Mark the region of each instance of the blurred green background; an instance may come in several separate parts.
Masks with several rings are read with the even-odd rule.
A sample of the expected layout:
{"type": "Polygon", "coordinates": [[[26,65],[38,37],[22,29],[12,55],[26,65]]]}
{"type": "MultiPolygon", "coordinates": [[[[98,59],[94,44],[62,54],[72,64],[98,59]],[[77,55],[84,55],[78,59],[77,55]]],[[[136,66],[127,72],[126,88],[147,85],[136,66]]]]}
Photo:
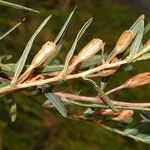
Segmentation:
{"type": "MultiPolygon", "coordinates": [[[[146,14],[146,24],[150,19],[150,4],[149,0],[79,0],[10,0],[13,2],[40,10],[41,14],[37,14],[0,6],[0,34],[5,32],[14,25],[25,17],[26,19],[24,23],[15,31],[0,42],[0,54],[9,54],[14,56],[11,62],[17,62],[27,42],[38,26],[47,15],[53,14],[52,18],[35,40],[28,62],[30,62],[40,48],[42,44],[49,40],[53,40],[56,36],[61,28],[65,20],[74,7],[79,6],[62,41],[63,49],[58,59],[63,63],[66,55],[78,31],[81,27],[90,17],[94,17],[94,21],[90,27],[86,32],[78,44],[76,52],[93,38],[97,37],[106,42],[105,51],[111,51],[113,48],[120,34],[131,26],[136,19],[142,14],[146,14]]],[[[10,120],[7,107],[2,103],[0,106],[0,149],[9,150],[32,150],[36,149],[43,150],[108,150],[127,150],[132,149],[143,150],[150,148],[148,145],[138,142],[132,140],[107,131],[99,126],[93,125],[83,121],[80,122],[64,119],[55,112],[47,111],[42,108],[31,99],[20,94],[12,94],[12,96],[18,105],[18,120],[14,123],[10,123],[10,120]]],[[[115,93],[112,98],[116,100],[120,100],[138,102],[148,102],[150,95],[150,88],[147,86],[131,90],[123,90],[115,93]]],[[[141,72],[150,71],[149,65],[150,61],[146,61],[144,62],[139,62],[133,65],[134,69],[132,71],[123,73],[118,73],[112,77],[112,79],[108,85],[107,90],[120,84],[130,77],[141,72]]],[[[65,83],[65,85],[59,88],[63,91],[69,91],[71,92],[81,90],[81,95],[96,95],[95,91],[89,87],[81,80],[76,80],[65,83]]],[[[80,112],[80,108],[72,107],[74,108],[67,108],[73,112],[80,112]]],[[[44,102],[44,98],[41,96],[36,98],[40,101],[44,102]]],[[[149,39],[148,35],[144,40],[149,39]]]]}

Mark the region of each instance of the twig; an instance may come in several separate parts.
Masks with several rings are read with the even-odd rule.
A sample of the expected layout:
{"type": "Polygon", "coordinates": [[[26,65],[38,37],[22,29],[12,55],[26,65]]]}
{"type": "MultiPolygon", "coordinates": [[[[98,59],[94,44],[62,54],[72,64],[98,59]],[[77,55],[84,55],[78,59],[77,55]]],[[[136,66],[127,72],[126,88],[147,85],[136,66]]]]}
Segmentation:
{"type": "MultiPolygon", "coordinates": [[[[56,95],[63,98],[69,99],[76,100],[84,102],[88,102],[98,104],[103,104],[103,101],[98,97],[97,96],[95,97],[81,96],[67,93],[59,92],[55,92],[56,95]]],[[[111,99],[112,104],[116,105],[114,106],[130,107],[139,107],[148,108],[150,107],[150,103],[133,103],[123,102],[112,100],[111,99]]]]}

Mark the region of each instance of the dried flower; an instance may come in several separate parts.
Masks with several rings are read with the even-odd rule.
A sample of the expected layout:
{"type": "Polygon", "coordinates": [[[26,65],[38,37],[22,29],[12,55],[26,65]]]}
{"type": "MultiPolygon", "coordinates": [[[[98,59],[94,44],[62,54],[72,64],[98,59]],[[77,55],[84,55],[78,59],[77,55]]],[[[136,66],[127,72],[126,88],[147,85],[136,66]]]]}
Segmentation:
{"type": "Polygon", "coordinates": [[[123,52],[129,45],[133,39],[134,38],[133,33],[132,31],[128,30],[127,30],[123,32],[119,38],[119,40],[118,40],[114,49],[110,55],[107,59],[106,62],[111,62],[114,57],[119,54],[123,52]]]}
{"type": "Polygon", "coordinates": [[[126,120],[130,118],[133,114],[133,110],[122,110],[117,117],[112,118],[112,120],[121,122],[126,120]]]}

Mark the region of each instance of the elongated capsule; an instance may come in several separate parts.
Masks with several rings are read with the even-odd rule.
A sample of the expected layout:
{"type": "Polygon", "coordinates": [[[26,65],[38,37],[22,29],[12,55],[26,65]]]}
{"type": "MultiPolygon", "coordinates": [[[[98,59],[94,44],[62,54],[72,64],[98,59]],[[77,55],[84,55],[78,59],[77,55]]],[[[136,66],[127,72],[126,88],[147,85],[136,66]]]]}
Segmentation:
{"type": "Polygon", "coordinates": [[[121,85],[105,93],[108,95],[109,94],[125,88],[134,88],[144,85],[148,84],[146,85],[150,84],[150,72],[143,72],[145,73],[141,73],[129,79],[121,85]]]}
{"type": "Polygon", "coordinates": [[[150,72],[144,72],[146,73],[141,73],[129,79],[123,84],[124,86],[124,88],[135,88],[143,85],[150,84],[150,72]]]}
{"type": "Polygon", "coordinates": [[[104,44],[101,39],[96,38],[94,39],[87,44],[78,54],[76,57],[76,60],[75,58],[74,62],[79,63],[84,61],[90,58],[98,52],[99,50],[104,48],[104,44]]]}
{"type": "Polygon", "coordinates": [[[27,79],[28,76],[32,73],[33,69],[34,69],[40,66],[52,55],[53,55],[56,50],[56,45],[52,42],[49,41],[45,43],[40,50],[35,56],[32,61],[30,66],[24,73],[24,75],[23,73],[19,79],[18,79],[17,83],[22,82],[26,79],[27,79]]]}
{"type": "Polygon", "coordinates": [[[104,48],[104,44],[101,39],[95,38],[89,42],[78,54],[77,56],[72,59],[74,60],[72,60],[70,65],[68,69],[68,74],[72,72],[76,67],[78,64],[90,58],[96,54],[99,50],[104,48]]]}
{"type": "Polygon", "coordinates": [[[112,59],[117,55],[123,52],[130,44],[134,37],[133,32],[129,30],[127,30],[123,32],[119,38],[116,44],[114,49],[107,59],[106,62],[111,62],[112,59]]]}
{"type": "Polygon", "coordinates": [[[126,120],[130,118],[133,114],[133,110],[122,110],[117,117],[112,118],[112,120],[121,122],[126,120]]]}
{"type": "Polygon", "coordinates": [[[36,68],[42,65],[50,56],[54,54],[55,51],[56,53],[56,45],[52,42],[49,41],[47,42],[43,45],[41,49],[35,56],[32,61],[31,66],[33,66],[33,68],[36,68]]]}

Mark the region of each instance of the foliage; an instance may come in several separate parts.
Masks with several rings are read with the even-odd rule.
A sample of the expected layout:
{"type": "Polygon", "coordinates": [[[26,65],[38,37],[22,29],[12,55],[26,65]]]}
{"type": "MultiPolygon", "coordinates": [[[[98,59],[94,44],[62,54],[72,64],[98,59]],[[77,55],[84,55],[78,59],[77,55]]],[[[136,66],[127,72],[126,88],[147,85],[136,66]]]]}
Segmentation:
{"type": "MultiPolygon", "coordinates": [[[[101,77],[101,79],[105,79],[111,76],[123,66],[121,65],[127,65],[136,61],[140,61],[142,60],[149,59],[150,47],[149,39],[143,47],[142,40],[143,32],[148,33],[148,28],[147,26],[144,32],[144,20],[143,16],[140,16],[133,26],[128,30],[134,35],[131,41],[129,42],[127,47],[123,51],[120,47],[121,55],[115,48],[113,51],[113,56],[111,52],[110,55],[106,54],[102,55],[102,52],[98,58],[99,62],[95,59],[96,55],[86,54],[91,56],[89,57],[88,62],[84,61],[77,65],[74,65],[73,69],[69,67],[78,59],[83,56],[73,57],[73,53],[80,38],[84,31],[89,25],[91,23],[91,19],[82,27],[77,36],[67,56],[65,61],[65,65],[60,64],[52,69],[53,65],[45,66],[39,66],[45,70],[46,70],[44,75],[41,69],[37,73],[35,69],[35,75],[28,78],[18,83],[20,72],[22,74],[26,73],[26,69],[22,72],[22,70],[27,59],[27,56],[31,48],[34,39],[40,31],[50,18],[50,15],[39,27],[33,35],[29,41],[18,64],[6,63],[4,59],[1,59],[1,69],[6,77],[1,77],[1,84],[0,93],[1,95],[10,93],[14,91],[20,90],[24,93],[27,89],[31,92],[39,91],[36,93],[40,94],[45,93],[45,95],[51,103],[48,104],[51,109],[54,107],[61,113],[63,117],[67,117],[73,119],[86,120],[91,119],[95,123],[98,121],[95,119],[95,115],[101,118],[101,122],[105,125],[105,119],[109,118],[111,120],[125,110],[131,110],[140,112],[144,110],[147,116],[147,112],[150,111],[150,103],[139,104],[121,103],[121,105],[118,103],[110,100],[108,96],[109,93],[116,90],[112,90],[105,92],[96,84],[98,83],[86,78],[95,77],[101,77]],[[55,92],[54,87],[61,85],[58,82],[71,79],[75,79],[77,78],[82,78],[91,82],[93,86],[98,92],[98,97],[87,97],[75,95],[68,95],[68,93],[55,92]],[[75,115],[67,115],[66,109],[67,108],[63,107],[69,105],[79,105],[93,109],[89,115],[82,113],[86,115],[73,116],[75,115]],[[111,113],[104,116],[104,119],[101,110],[105,109],[104,112],[108,110],[108,108],[112,108],[111,113]],[[111,57],[112,58],[111,62],[107,63],[107,59],[111,57]],[[43,77],[44,79],[39,78],[39,75],[43,77]],[[11,77],[15,78],[15,80],[11,80],[11,77]],[[15,69],[14,72],[14,67],[20,69],[15,69]],[[47,68],[52,68],[49,70],[45,68],[47,68]],[[71,71],[68,73],[69,68],[71,71]],[[50,90],[50,93],[46,92],[50,90]],[[89,100],[90,98],[95,100],[89,100]],[[90,58],[92,60],[90,63],[90,58]],[[79,102],[74,101],[78,100],[79,102]],[[58,70],[55,68],[59,68],[58,70]],[[114,61],[112,60],[117,59],[114,61]],[[23,62],[21,60],[22,58],[23,62]]],[[[131,129],[125,129],[124,131],[103,125],[101,125],[105,128],[109,130],[123,135],[145,143],[149,143],[150,136],[148,132],[142,129],[148,129],[149,121],[140,121],[136,126],[131,129]]],[[[15,121],[17,111],[15,103],[10,108],[10,113],[12,121],[15,121]]],[[[63,27],[58,37],[59,41],[64,34],[70,20],[74,11],[73,11],[69,20],[63,27]]],[[[150,73],[148,72],[143,84],[142,85],[150,83],[150,73]]],[[[131,115],[125,114],[124,119],[118,120],[119,122],[123,122],[133,116],[131,115]]],[[[137,81],[141,79],[137,78],[131,82],[133,83],[137,83],[136,87],[141,86],[137,81]]],[[[122,46],[127,40],[123,38],[122,42],[117,44],[122,46]]],[[[9,31],[1,36],[3,38],[9,31]]],[[[128,85],[131,88],[135,88],[130,86],[130,81],[128,85]]],[[[92,47],[96,46],[93,43],[92,47]]],[[[55,44],[59,44],[56,41],[55,44]]],[[[3,55],[1,58],[5,58],[3,55]]],[[[107,86],[107,82],[110,80],[107,80],[106,84],[107,86]]],[[[101,49],[98,47],[99,51],[101,49]]],[[[13,30],[14,28],[10,29],[13,30]]],[[[58,45],[55,46],[58,47],[58,45]]]]}

